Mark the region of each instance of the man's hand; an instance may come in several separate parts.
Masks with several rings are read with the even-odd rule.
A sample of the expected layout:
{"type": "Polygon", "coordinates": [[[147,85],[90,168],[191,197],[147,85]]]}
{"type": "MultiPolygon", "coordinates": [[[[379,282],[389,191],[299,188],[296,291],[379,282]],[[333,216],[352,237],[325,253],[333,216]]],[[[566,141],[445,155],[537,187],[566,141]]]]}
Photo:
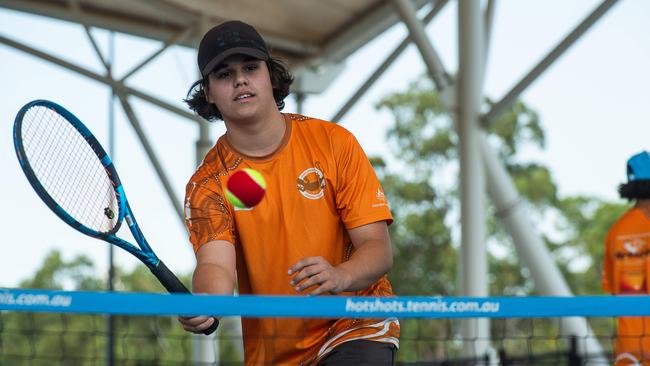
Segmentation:
{"type": "Polygon", "coordinates": [[[289,283],[298,292],[302,292],[312,287],[317,286],[309,295],[319,295],[325,293],[337,294],[343,292],[359,291],[367,288],[388,272],[393,262],[392,251],[386,221],[379,221],[348,230],[354,250],[348,259],[335,266],[322,257],[305,257],[289,268],[288,273],[292,278],[289,283]]]}
{"type": "MultiPolygon", "coordinates": [[[[193,274],[192,285],[194,294],[221,294],[232,295],[234,290],[236,254],[233,244],[222,240],[215,240],[202,245],[196,253],[197,259],[197,264],[193,274]]],[[[210,328],[217,319],[210,316],[191,316],[187,317],[179,316],[178,321],[186,331],[198,334],[202,334],[204,330],[210,328]]]]}
{"type": "Polygon", "coordinates": [[[183,317],[179,315],[178,320],[186,331],[198,334],[203,334],[203,331],[210,327],[214,322],[215,318],[207,316],[183,317]]]}
{"type": "Polygon", "coordinates": [[[297,292],[302,292],[314,286],[318,286],[309,295],[319,295],[325,293],[337,294],[345,290],[349,285],[349,279],[347,274],[342,270],[332,266],[326,259],[320,257],[307,257],[302,259],[291,267],[288,271],[288,275],[293,277],[289,282],[291,286],[294,286],[297,292]]]}

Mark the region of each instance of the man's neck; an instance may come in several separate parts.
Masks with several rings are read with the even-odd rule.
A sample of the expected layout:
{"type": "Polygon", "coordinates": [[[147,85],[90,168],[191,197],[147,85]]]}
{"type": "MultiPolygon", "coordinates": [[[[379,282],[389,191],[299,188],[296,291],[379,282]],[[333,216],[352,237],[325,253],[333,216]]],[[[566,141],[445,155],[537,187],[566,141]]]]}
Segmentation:
{"type": "Polygon", "coordinates": [[[650,199],[637,199],[635,203],[635,207],[644,208],[650,208],[650,199]]]}
{"type": "Polygon", "coordinates": [[[243,154],[254,157],[261,157],[270,155],[278,149],[282,143],[286,130],[286,126],[283,115],[279,111],[270,114],[265,118],[260,118],[244,121],[226,121],[226,139],[231,146],[243,154]]]}

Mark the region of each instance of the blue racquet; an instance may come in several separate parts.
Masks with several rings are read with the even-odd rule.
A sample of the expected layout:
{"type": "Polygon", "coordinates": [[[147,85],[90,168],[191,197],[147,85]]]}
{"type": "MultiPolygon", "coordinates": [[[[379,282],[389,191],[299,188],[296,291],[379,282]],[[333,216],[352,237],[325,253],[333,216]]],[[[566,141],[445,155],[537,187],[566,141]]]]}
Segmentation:
{"type": "MultiPolygon", "coordinates": [[[[14,129],[14,144],[19,162],[28,180],[39,196],[58,217],[77,230],[89,236],[106,241],[127,251],[143,262],[170,293],[191,293],[155,254],[142,233],[131,210],[116,170],[109,156],[88,128],[70,112],[58,104],[44,100],[35,100],[22,107],[15,118],[14,129]],[[124,218],[137,243],[138,247],[116,236],[124,218]]],[[[219,323],[216,317],[212,326],[203,332],[209,335],[217,329],[219,323]]]]}

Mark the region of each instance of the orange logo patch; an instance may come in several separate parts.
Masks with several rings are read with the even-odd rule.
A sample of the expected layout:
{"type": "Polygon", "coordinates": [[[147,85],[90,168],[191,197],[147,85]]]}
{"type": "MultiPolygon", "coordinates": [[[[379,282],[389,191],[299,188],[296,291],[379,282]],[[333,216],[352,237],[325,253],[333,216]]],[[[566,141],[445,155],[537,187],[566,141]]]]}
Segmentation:
{"type": "Polygon", "coordinates": [[[297,187],[299,192],[306,198],[315,200],[320,198],[324,196],[324,190],[326,185],[324,176],[322,171],[319,169],[320,167],[318,163],[316,163],[316,167],[309,168],[303,171],[299,176],[297,180],[297,187]]]}

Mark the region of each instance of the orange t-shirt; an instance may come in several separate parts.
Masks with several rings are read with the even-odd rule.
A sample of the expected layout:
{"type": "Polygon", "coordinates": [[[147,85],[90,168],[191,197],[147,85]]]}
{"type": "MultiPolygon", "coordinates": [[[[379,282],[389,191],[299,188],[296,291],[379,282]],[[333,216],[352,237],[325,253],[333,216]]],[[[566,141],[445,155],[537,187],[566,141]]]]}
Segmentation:
{"type": "MultiPolygon", "coordinates": [[[[287,129],[281,147],[270,156],[262,158],[247,157],[233,149],[224,137],[219,138],[189,182],[186,189],[185,216],[191,242],[196,252],[202,244],[215,240],[224,240],[234,244],[237,256],[237,273],[238,289],[241,294],[296,295],[287,272],[291,265],[308,256],[321,256],[335,266],[348,259],[354,248],[346,230],[379,221],[392,222],[389,205],[378,180],[365,154],[352,134],[337,124],[293,114],[284,114],[287,129]],[[263,201],[249,210],[235,209],[224,197],[224,188],[228,177],[235,171],[243,168],[254,168],[264,177],[267,187],[263,201]]],[[[242,322],[246,365],[266,364],[283,365],[310,364],[326,355],[333,347],[346,341],[363,338],[398,345],[399,325],[397,319],[244,318],[242,322]]],[[[388,278],[384,276],[368,288],[359,292],[340,294],[350,296],[394,296],[388,278]]]]}
{"type": "MultiPolygon", "coordinates": [[[[640,208],[631,208],[610,229],[606,237],[602,285],[604,290],[615,295],[644,295],[650,293],[648,283],[650,266],[648,265],[650,244],[650,219],[647,212],[640,208]]],[[[644,366],[650,366],[650,317],[620,317],[618,321],[616,352],[618,359],[615,365],[630,365],[634,364],[632,357],[644,366]]]]}

